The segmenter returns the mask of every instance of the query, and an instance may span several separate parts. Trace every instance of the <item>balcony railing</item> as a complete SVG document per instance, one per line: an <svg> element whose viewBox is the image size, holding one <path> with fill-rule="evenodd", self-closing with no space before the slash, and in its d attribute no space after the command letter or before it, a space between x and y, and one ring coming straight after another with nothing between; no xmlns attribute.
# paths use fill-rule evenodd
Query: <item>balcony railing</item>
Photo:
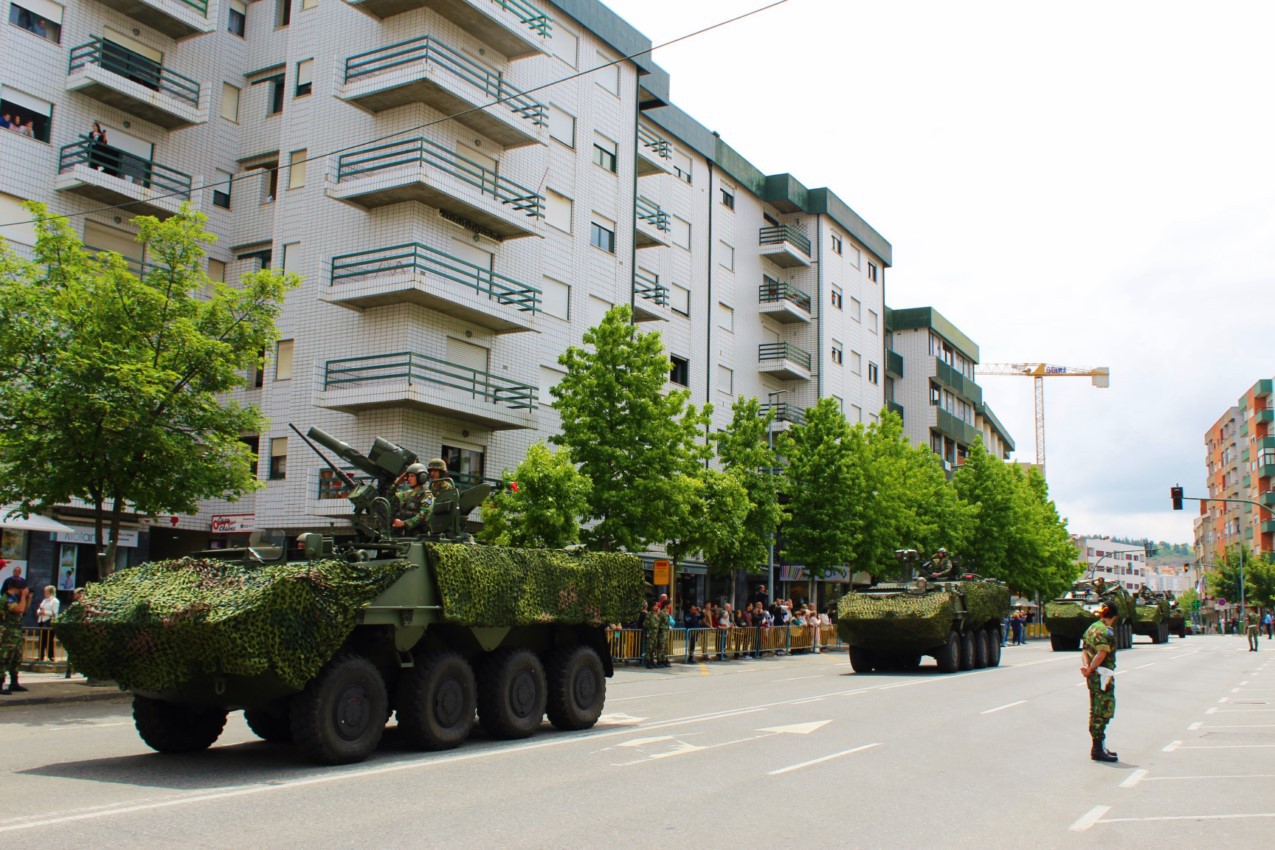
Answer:
<svg viewBox="0 0 1275 850"><path fill-rule="evenodd" d="M68 74L90 65L95 65L148 88L168 95L198 108L201 89L200 83L196 80L171 70L153 60L99 37L95 37L91 41L73 48L70 54Z"/></svg>
<svg viewBox="0 0 1275 850"><path fill-rule="evenodd" d="M656 277L639 270L634 273L634 291L638 297L656 304L662 307L667 307L669 302L669 288L660 283Z"/></svg>
<svg viewBox="0 0 1275 850"><path fill-rule="evenodd" d="M787 282L780 281L767 275L763 275L763 283L759 285L759 302L763 304L778 303L786 301L810 313L812 303L809 295Z"/></svg>
<svg viewBox="0 0 1275 850"><path fill-rule="evenodd" d="M503 305L511 306L520 311L537 313L541 305L541 292L536 288L420 243L406 243L399 245L337 256L332 259L331 282L333 286L382 274L405 270L417 270L469 287Z"/></svg>
<svg viewBox="0 0 1275 850"><path fill-rule="evenodd" d="M760 407L760 412L763 416L773 410L774 414L773 422L786 422L799 425L806 422L805 409L785 402L778 403L763 403Z"/></svg>
<svg viewBox="0 0 1275 850"><path fill-rule="evenodd" d="M778 245L786 242L797 248L807 256L811 256L811 242L807 236L789 225L766 226L759 230L759 245Z"/></svg>
<svg viewBox="0 0 1275 850"><path fill-rule="evenodd" d="M178 0L182 3L196 10L206 17L207 16L208 6L207 0Z"/></svg>
<svg viewBox="0 0 1275 850"><path fill-rule="evenodd" d="M652 156L662 159L671 161L672 155L672 144L644 125L639 124L637 134L639 144Z"/></svg>
<svg viewBox="0 0 1275 850"><path fill-rule="evenodd" d="M534 386L513 381L490 373L414 352L398 352L389 354L373 355L328 361L325 366L324 390L345 389L362 383L404 380L409 384L422 383L459 391L494 404L517 410L537 408L538 389Z"/></svg>
<svg viewBox="0 0 1275 850"><path fill-rule="evenodd" d="M886 349L886 369L887 373L900 378L904 377L904 365L902 356L892 350Z"/></svg>
<svg viewBox="0 0 1275 850"><path fill-rule="evenodd" d="M637 219L646 222L662 232L670 231L671 226L669 214L661 209L654 201L640 195L635 198L635 211Z"/></svg>
<svg viewBox="0 0 1275 850"><path fill-rule="evenodd" d="M543 38L551 37L552 19L536 6L523 0L491 0L497 5L515 15L536 34Z"/></svg>
<svg viewBox="0 0 1275 850"><path fill-rule="evenodd" d="M502 77L430 35L425 35L385 47L352 56L346 60L344 82L348 84L364 78L417 62L426 62L451 74L454 78L504 106L518 116L531 121L538 126L547 124L547 107L505 81Z"/></svg>
<svg viewBox="0 0 1275 850"><path fill-rule="evenodd" d="M786 360L796 364L806 370L810 370L812 365L812 357L810 353L788 342L776 342L759 345L759 361L779 361Z"/></svg>
<svg viewBox="0 0 1275 850"><path fill-rule="evenodd" d="M514 210L531 217L543 217L544 197L538 193L502 176L490 169L426 138L416 138L356 150L342 155L338 159L336 179L338 183L376 174L385 170L411 165L428 165L439 169L457 178Z"/></svg>
<svg viewBox="0 0 1275 850"><path fill-rule="evenodd" d="M187 201L191 198L192 176L158 163L133 155L114 147L85 140L60 148L59 173L67 172L79 164L98 170L107 175L139 185L170 193Z"/></svg>

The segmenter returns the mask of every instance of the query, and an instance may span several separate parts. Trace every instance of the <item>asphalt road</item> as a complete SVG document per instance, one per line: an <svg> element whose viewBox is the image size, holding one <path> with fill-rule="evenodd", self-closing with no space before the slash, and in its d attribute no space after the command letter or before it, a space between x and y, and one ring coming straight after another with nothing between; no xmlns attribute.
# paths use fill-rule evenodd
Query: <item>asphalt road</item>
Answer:
<svg viewBox="0 0 1275 850"><path fill-rule="evenodd" d="M990 842L1056 847L1188 845L1221 840L1262 842L1275 821L1275 669L1275 641L1250 654L1242 637L1193 637L1158 647L1139 641L1119 656L1118 709L1108 739L1123 761L1106 766L1088 761L1087 702L1076 654L1051 653L1046 643L1005 649L1002 668L941 676L929 661L915 673L854 675L844 653L688 666L663 671L621 670L609 683L606 715L595 729L577 734L551 730L515 743L486 740L480 731L459 750L421 754L404 749L390 728L379 752L364 764L326 769L299 762L290 748L257 741L237 714L214 749L196 756L152 755L133 732L127 702L102 702L6 709L0 716L0 842L48 847L482 847L670 847L691 845L897 847L984 847Z"/></svg>

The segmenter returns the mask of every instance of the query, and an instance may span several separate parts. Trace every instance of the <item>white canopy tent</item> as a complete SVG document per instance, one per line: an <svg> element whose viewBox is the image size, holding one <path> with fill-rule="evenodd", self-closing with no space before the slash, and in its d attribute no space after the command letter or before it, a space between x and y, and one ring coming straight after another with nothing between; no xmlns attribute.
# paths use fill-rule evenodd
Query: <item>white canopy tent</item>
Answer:
<svg viewBox="0 0 1275 850"><path fill-rule="evenodd" d="M75 531L71 527L48 517L33 515L26 517L17 512L14 506L8 505L0 508L0 527L31 531L36 531L54 533L69 533Z"/></svg>

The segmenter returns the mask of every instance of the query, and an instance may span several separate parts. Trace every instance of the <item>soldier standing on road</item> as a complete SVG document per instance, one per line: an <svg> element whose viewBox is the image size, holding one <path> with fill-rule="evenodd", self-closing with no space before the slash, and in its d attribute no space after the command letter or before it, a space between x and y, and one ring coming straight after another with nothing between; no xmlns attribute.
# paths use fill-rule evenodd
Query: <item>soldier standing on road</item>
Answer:
<svg viewBox="0 0 1275 850"><path fill-rule="evenodd" d="M1087 683L1090 699L1090 711L1089 728L1092 740L1091 760L1103 762L1118 762L1117 753L1105 750L1105 731L1115 712L1116 700L1114 676L1115 666L1115 638L1112 628L1118 616L1115 606L1107 601L1098 611L1099 620L1090 625L1081 638L1082 654L1081 672Z"/></svg>
<svg viewBox="0 0 1275 850"><path fill-rule="evenodd" d="M648 614L644 609L643 631L644 635L644 666L648 669L654 669L658 655L657 645L659 637L659 622L662 618L661 603L657 601Z"/></svg>
<svg viewBox="0 0 1275 850"><path fill-rule="evenodd" d="M657 623L655 665L661 667L671 667L668 651L670 639L671 621L672 614L671 605L667 594L661 594L656 619Z"/></svg>
<svg viewBox="0 0 1275 850"><path fill-rule="evenodd" d="M17 674L22 652L22 619L30 600L30 591L19 567L15 567L12 576L6 579L0 587L0 695L8 695L15 691L22 692L28 689L19 684ZM3 681L6 671L8 675L8 685Z"/></svg>
<svg viewBox="0 0 1275 850"><path fill-rule="evenodd" d="M419 463L412 463L403 473L400 480L405 481L410 489L401 497L395 519L392 523L393 530L408 534L416 533L421 527L428 528L428 519L433 501L432 495L426 486L426 466Z"/></svg>
<svg viewBox="0 0 1275 850"><path fill-rule="evenodd" d="M1257 609L1249 608L1245 616L1246 626L1245 631L1250 651L1258 651L1259 647L1260 628L1259 625L1260 620Z"/></svg>

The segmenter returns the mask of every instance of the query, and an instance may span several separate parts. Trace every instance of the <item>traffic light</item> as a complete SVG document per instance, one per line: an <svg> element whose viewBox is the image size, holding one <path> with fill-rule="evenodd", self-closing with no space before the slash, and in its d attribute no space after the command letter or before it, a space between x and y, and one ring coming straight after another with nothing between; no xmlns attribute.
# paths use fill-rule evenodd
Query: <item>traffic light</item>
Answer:
<svg viewBox="0 0 1275 850"><path fill-rule="evenodd" d="M1172 510L1183 510L1183 488L1180 486L1173 486L1171 488Z"/></svg>

